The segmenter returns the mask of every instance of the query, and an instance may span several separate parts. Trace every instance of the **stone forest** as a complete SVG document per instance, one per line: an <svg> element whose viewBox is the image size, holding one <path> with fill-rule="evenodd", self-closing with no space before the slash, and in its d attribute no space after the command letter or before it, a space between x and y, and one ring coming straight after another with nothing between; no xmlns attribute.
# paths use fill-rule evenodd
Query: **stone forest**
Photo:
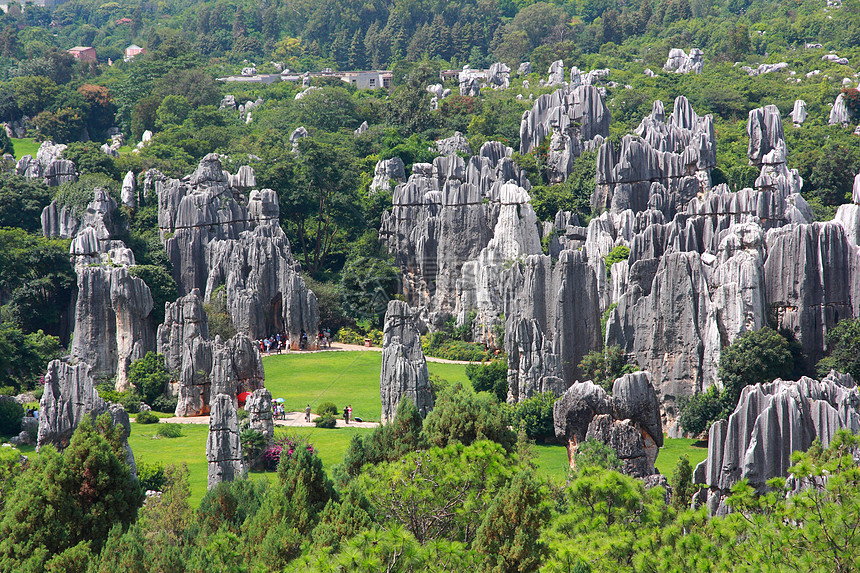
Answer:
<svg viewBox="0 0 860 573"><path fill-rule="evenodd" d="M857 0L741 1L653 0L387 2L221 0L100 3L82 0L18 4L9 0L0 17L0 571L105 572L416 571L558 572L639 571L860 571L860 120L860 5Z"/></svg>

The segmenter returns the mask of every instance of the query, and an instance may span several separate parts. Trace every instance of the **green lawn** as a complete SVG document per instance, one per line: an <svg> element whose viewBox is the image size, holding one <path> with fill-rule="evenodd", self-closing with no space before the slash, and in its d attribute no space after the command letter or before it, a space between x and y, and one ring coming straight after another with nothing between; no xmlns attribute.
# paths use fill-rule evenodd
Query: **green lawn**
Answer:
<svg viewBox="0 0 860 573"><path fill-rule="evenodd" d="M341 351L304 354L297 353L268 356L263 359L266 377L266 387L271 391L273 398L284 398L286 411L303 411L308 403L314 408L323 401L331 401L341 410L347 403L353 407L353 415L368 421L379 421L381 416L381 405L379 389L381 362L381 353L373 351ZM429 372L452 382L459 381L468 382L465 373L465 365L428 362Z"/></svg>
<svg viewBox="0 0 860 573"><path fill-rule="evenodd" d="M191 491L190 502L194 508L199 504L207 489L207 462L205 453L208 428L207 424L182 424L183 436L178 438L164 438L152 439L159 425L139 425L133 422L129 442L138 462L169 464L186 463L189 469L189 478ZM351 440L353 435L372 431L368 429L354 428L341 428L328 430L313 428L290 428L276 427L276 437L285 433L306 438L316 449L326 471L330 473L334 465L341 463ZM253 479L271 479L277 474L270 473L251 473Z"/></svg>
<svg viewBox="0 0 860 573"><path fill-rule="evenodd" d="M19 159L25 155L32 155L34 158L41 143L36 142L34 138L11 138L13 145L15 158Z"/></svg>
<svg viewBox="0 0 860 573"><path fill-rule="evenodd" d="M664 438L664 446L661 448L655 465L659 472L666 476L671 480L672 475L678 461L682 455L687 455L690 462L693 468L700 462L706 459L707 455L707 443L693 439L688 439L682 438L676 439Z"/></svg>

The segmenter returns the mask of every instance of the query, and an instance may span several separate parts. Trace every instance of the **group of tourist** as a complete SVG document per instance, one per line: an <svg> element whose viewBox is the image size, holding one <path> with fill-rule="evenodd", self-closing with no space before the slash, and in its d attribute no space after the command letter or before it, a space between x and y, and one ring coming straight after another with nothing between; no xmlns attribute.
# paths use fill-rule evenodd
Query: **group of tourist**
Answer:
<svg viewBox="0 0 860 573"><path fill-rule="evenodd" d="M261 353L266 354L275 353L280 354L282 350L289 350L290 345L289 340L285 333L278 333L259 341Z"/></svg>
<svg viewBox="0 0 860 573"><path fill-rule="evenodd" d="M38 419L39 414L39 410L36 408L32 408L28 407L25 411L25 416L28 417L33 417L37 419Z"/></svg>
<svg viewBox="0 0 860 573"><path fill-rule="evenodd" d="M285 407L279 403L275 403L272 408L273 412L273 416L275 420L286 420L286 414Z"/></svg>
<svg viewBox="0 0 860 573"><path fill-rule="evenodd" d="M289 351L291 347L289 338L285 332L280 332L263 339L259 340L259 349L262 354L270 354L275 353L279 354L283 351ZM317 341L318 339L320 349L331 348L331 343L332 337L330 329L322 329L318 334ZM300 335L299 344L299 350L305 350L309 349L309 340L306 332L302 330Z"/></svg>

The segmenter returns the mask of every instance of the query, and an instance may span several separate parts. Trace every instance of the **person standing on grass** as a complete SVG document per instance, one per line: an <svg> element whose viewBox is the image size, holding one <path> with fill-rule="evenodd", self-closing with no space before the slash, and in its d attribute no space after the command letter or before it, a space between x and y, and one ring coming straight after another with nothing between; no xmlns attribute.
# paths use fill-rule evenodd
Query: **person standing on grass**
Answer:
<svg viewBox="0 0 860 573"><path fill-rule="evenodd" d="M343 413L343 417L344 419L346 424L349 424L349 410L348 406L345 406L344 409Z"/></svg>
<svg viewBox="0 0 860 573"><path fill-rule="evenodd" d="M311 408L309 404L306 406L305 413L305 421L310 424L311 418Z"/></svg>

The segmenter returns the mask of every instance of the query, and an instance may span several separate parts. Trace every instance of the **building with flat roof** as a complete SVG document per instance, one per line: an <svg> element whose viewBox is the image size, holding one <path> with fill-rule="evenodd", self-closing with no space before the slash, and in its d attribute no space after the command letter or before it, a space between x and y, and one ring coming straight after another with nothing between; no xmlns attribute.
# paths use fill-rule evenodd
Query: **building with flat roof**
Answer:
<svg viewBox="0 0 860 573"><path fill-rule="evenodd" d="M93 62L97 62L97 57L95 49L91 47L87 47L77 46L67 51L74 57L82 61Z"/></svg>

